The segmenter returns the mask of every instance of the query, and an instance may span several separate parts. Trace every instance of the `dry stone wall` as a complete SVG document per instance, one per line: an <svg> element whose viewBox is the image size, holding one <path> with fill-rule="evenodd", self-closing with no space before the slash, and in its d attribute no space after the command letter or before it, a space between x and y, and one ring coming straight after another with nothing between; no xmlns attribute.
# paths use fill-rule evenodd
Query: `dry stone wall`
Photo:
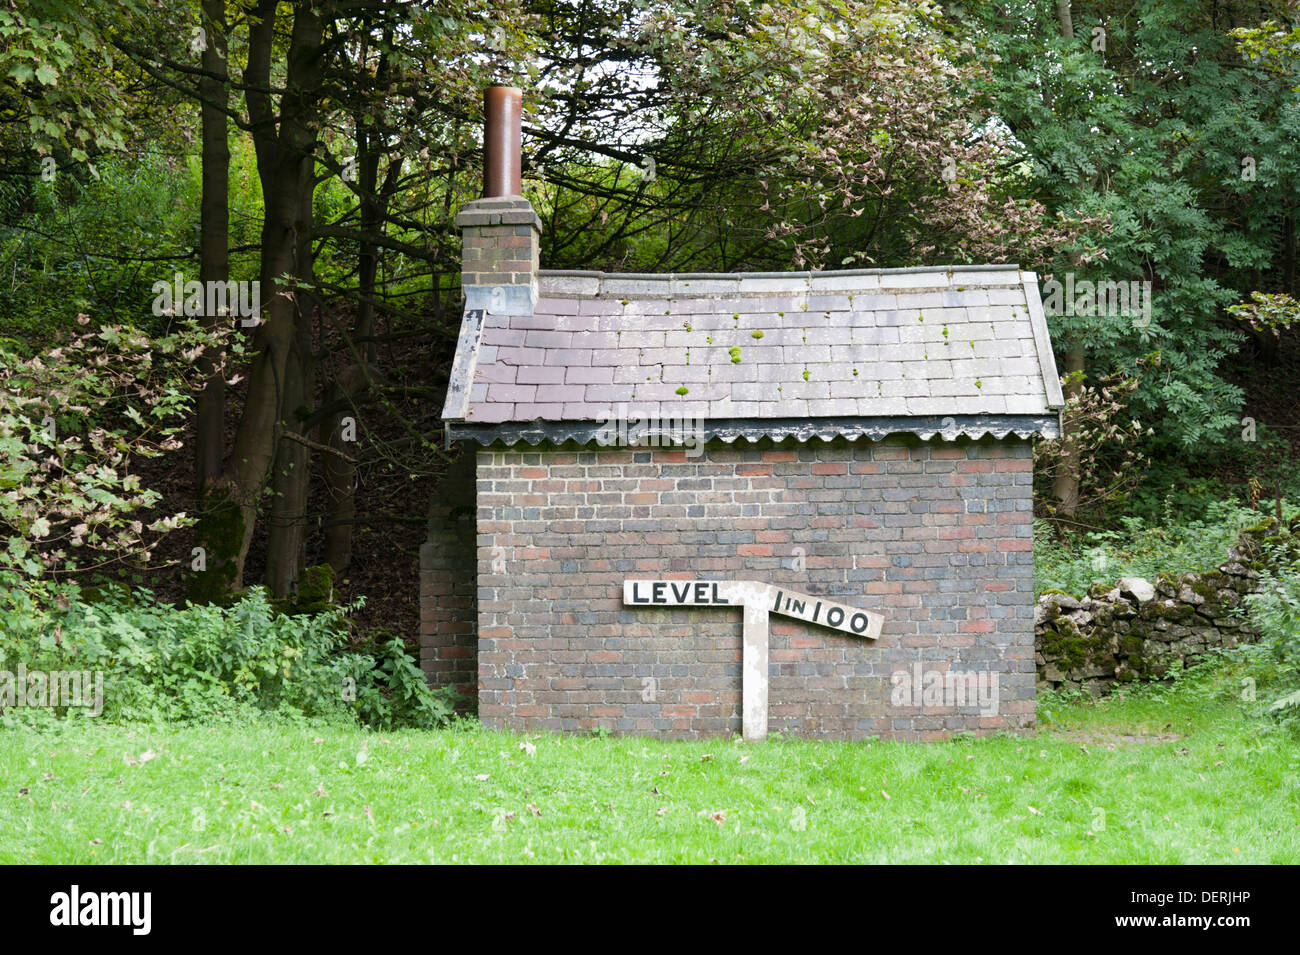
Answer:
<svg viewBox="0 0 1300 955"><path fill-rule="evenodd" d="M1242 611L1242 599L1256 588L1269 554L1266 544L1300 539L1300 519L1280 532L1276 523L1267 521L1247 531L1214 571L1158 578L1155 582L1136 577L1122 578L1111 587L1096 586L1083 598L1057 592L1041 595L1035 607L1036 657L1039 689L1086 689L1098 695L1123 682L1164 677L1175 664L1186 664L1209 651L1254 641L1259 637Z"/></svg>

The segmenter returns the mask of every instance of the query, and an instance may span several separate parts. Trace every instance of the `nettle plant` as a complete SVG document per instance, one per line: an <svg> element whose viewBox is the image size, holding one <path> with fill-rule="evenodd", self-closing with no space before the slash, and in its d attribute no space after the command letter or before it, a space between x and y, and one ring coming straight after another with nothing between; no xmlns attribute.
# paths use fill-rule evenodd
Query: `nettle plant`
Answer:
<svg viewBox="0 0 1300 955"><path fill-rule="evenodd" d="M182 446L176 436L190 412L194 393L200 382L197 359L207 351L218 354L241 350L226 331L205 330L192 323L178 323L170 333L154 338L137 329L113 325L82 334L37 356L24 356L13 340L0 340L0 583L22 582L24 588L69 579L73 575L146 564L162 535L191 522L184 513L161 516L147 524L139 517L157 505L160 494L144 486L131 467L136 460L174 452ZM82 313L77 322L86 327L91 319Z"/></svg>

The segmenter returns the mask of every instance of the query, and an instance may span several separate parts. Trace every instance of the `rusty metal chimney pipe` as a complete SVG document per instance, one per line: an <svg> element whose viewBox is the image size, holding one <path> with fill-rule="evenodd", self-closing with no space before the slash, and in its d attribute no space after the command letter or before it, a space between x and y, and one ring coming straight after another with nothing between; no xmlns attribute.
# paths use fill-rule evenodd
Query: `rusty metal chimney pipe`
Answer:
<svg viewBox="0 0 1300 955"><path fill-rule="evenodd" d="M515 87L495 85L487 88L484 95L485 118L484 133L484 198L521 196L521 123L522 91Z"/></svg>

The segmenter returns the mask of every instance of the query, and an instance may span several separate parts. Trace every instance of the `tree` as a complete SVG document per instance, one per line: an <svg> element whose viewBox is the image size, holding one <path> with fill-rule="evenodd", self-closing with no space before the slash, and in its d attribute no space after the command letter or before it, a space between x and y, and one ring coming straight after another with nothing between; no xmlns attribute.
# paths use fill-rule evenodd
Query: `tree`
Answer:
<svg viewBox="0 0 1300 955"><path fill-rule="evenodd" d="M1004 0L983 5L950 5L952 22L975 38L979 61L992 63L991 96L1029 178L1025 187L1053 212L1099 223L1083 239L1099 252L1089 261L1079 257L1079 247L1061 246L1051 266L1051 276L1095 288L1102 283L1150 283L1149 311L1088 306L1049 313L1049 324L1069 382L1099 382L1118 374L1139 380L1131 403L1138 417L1155 425L1146 451L1159 457L1226 446L1240 417L1241 391L1226 381L1218 367L1242 339L1222 309L1262 283L1249 279L1251 271L1287 273L1290 224L1297 206L1294 93L1241 55L1231 32L1240 25L1259 23L1282 9L1281 3L1224 5L1207 0L1162 0L1136 8L1120 3L1058 3L1050 10L1026 0ZM1067 467L1055 490L1064 514L1074 509L1080 474Z"/></svg>
<svg viewBox="0 0 1300 955"><path fill-rule="evenodd" d="M1020 196L1021 179L1007 141L979 93L981 75L929 5L854 0L850 2L625 4L606 7L547 5L552 22L545 63L579 63L575 82L559 84L543 102L534 161L550 188L543 191L545 255L558 268L607 262L636 269L723 270L1040 260L1052 246L1079 234L1079 224L1048 218L1037 201ZM613 9L624 17L616 43L605 39Z"/></svg>

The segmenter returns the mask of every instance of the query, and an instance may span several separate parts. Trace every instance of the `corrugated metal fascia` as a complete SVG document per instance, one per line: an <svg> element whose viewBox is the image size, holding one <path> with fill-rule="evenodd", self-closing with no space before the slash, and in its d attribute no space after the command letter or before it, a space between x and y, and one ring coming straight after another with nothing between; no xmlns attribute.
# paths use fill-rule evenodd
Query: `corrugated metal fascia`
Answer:
<svg viewBox="0 0 1300 955"><path fill-rule="evenodd" d="M839 439L856 440L860 438L877 441L892 435L911 434L923 440L992 437L999 439L1012 435L1022 439L1037 437L1052 439L1060 436L1060 418L1054 414L1044 415L989 415L890 417L844 419L720 419L701 422L704 440L718 440L729 444L741 440L751 444L766 439L777 441L792 439L804 444L816 438L827 442ZM468 440L483 445L525 443L532 446L572 442L605 446L616 443L608 440L612 424L592 421L556 422L535 421L496 424L448 423L448 440ZM671 419L664 428L671 433L675 423L680 427L680 419ZM643 440L638 446L654 446Z"/></svg>

